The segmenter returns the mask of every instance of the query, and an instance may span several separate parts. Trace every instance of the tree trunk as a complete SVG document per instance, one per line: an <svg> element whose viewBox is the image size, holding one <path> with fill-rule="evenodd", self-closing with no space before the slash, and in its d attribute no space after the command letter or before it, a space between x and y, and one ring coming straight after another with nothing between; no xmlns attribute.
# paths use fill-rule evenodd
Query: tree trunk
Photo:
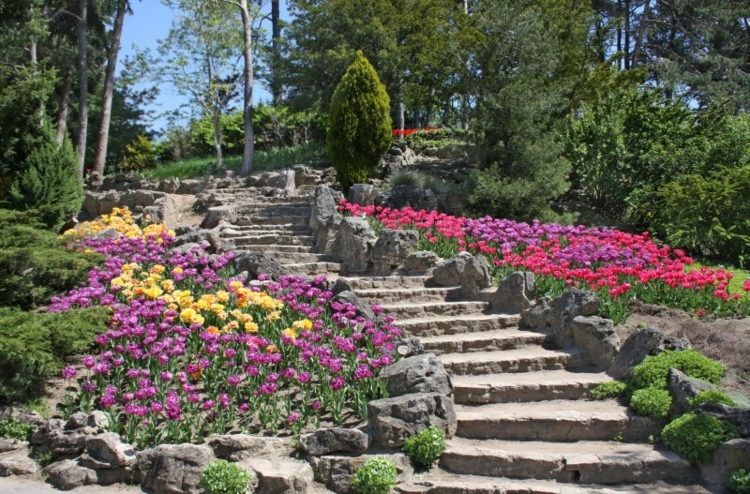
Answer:
<svg viewBox="0 0 750 494"><path fill-rule="evenodd" d="M398 139L400 143L404 141L404 133L403 135L405 124L405 107L403 99L399 98L398 104L397 119L397 127L401 132Z"/></svg>
<svg viewBox="0 0 750 494"><path fill-rule="evenodd" d="M240 0L240 8L242 17L244 46L243 50L244 64L244 97L243 112L244 134L245 140L243 154L243 161L240 174L243 177L249 176L252 170L254 149L253 118L252 88L253 80L252 35L252 27L247 0Z"/></svg>
<svg viewBox="0 0 750 494"><path fill-rule="evenodd" d="M78 46L78 60L79 82L79 120L78 151L79 167L78 174L81 179L84 175L88 117L88 89L87 66L87 42L86 38L87 32L87 6L88 0L79 0Z"/></svg>
<svg viewBox="0 0 750 494"><path fill-rule="evenodd" d="M119 0L114 22L112 44L108 56L103 93L102 110L102 115L98 138L94 167L94 172L98 172L100 176L103 176L107 153L109 131L111 118L113 93L115 78L115 72L119 50L124 18L127 11L128 4L128 0Z"/></svg>
<svg viewBox="0 0 750 494"><path fill-rule="evenodd" d="M273 52L272 69L272 89L273 103L275 107L279 107L282 102L282 87L279 74L279 67L281 55L281 46L280 42L281 34L280 11L280 0L272 0L271 3L272 10L271 14L272 26L272 48Z"/></svg>
<svg viewBox="0 0 750 494"><path fill-rule="evenodd" d="M645 33L646 26L649 13L651 1L650 0L646 0L643 11L640 23L637 33L635 43L632 62L632 66L635 67L637 64L643 40Z"/></svg>
<svg viewBox="0 0 750 494"><path fill-rule="evenodd" d="M63 81L63 85L61 89L59 106L57 115L56 128L56 143L61 146L64 140L67 128L67 118L69 107L69 98L72 91L73 73L73 66L69 65L65 73Z"/></svg>
<svg viewBox="0 0 750 494"><path fill-rule="evenodd" d="M625 16L624 23L625 21L624 44L624 50L625 54L624 61L625 70L630 70L631 67L630 58L630 0L625 0Z"/></svg>
<svg viewBox="0 0 750 494"><path fill-rule="evenodd" d="M213 128L213 142L216 158L216 166L217 170L221 170L223 167L222 145L221 126L221 111L219 107L215 106L212 112Z"/></svg>

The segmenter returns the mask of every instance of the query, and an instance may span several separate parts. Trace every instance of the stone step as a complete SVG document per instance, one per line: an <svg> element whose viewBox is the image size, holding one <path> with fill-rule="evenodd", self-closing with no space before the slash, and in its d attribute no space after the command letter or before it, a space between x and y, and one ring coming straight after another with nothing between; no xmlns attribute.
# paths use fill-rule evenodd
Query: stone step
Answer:
<svg viewBox="0 0 750 494"><path fill-rule="evenodd" d="M291 275L313 276L334 274L339 272L341 268L341 264L332 262L310 262L308 263L293 263L283 264L283 265Z"/></svg>
<svg viewBox="0 0 750 494"><path fill-rule="evenodd" d="M528 331L522 331L515 329L501 329L492 331L423 337L420 340L425 350L440 355L447 353L464 353L503 350L508 350L531 345L541 345L547 339L547 334Z"/></svg>
<svg viewBox="0 0 750 494"><path fill-rule="evenodd" d="M582 441L567 443L532 441L486 440L471 440L455 438L447 442L447 448L440 460L441 467L453 473L462 474L529 479L542 479L589 484L645 483L659 481L667 481L690 484L696 481L691 464L675 453L649 444L624 443L615 441Z"/></svg>
<svg viewBox="0 0 750 494"><path fill-rule="evenodd" d="M548 350L536 345L512 350L466 353L451 353L442 355L441 359L447 371L453 375L476 375L506 373L529 372L560 369L583 366L588 364L588 357L585 352L578 349ZM400 322L399 327L403 327L403 322Z"/></svg>
<svg viewBox="0 0 750 494"><path fill-rule="evenodd" d="M417 303L416 302L455 301L460 299L460 287L445 288L441 287L431 287L427 288L413 287L411 288L387 288L355 289L356 294L371 304L391 304L406 301Z"/></svg>
<svg viewBox="0 0 750 494"><path fill-rule="evenodd" d="M451 334L488 331L517 326L520 321L520 315L491 315L480 314L478 315L465 315L448 318L444 317L427 317L399 320L399 327L411 336L424 337Z"/></svg>
<svg viewBox="0 0 750 494"><path fill-rule="evenodd" d="M291 229L283 228L279 228L274 225L268 225L263 229L247 230L243 230L231 228L226 228L221 231L221 238L236 238L241 237L262 235L293 236L310 236L312 232L309 228L304 229L302 228Z"/></svg>
<svg viewBox="0 0 750 494"><path fill-rule="evenodd" d="M472 475L463 475L446 472L439 468L434 467L428 471L417 475L394 488L394 492L401 494L710 494L710 491L697 484L679 485L659 481L645 484L611 485L607 486L592 484L577 484L546 480L513 479Z"/></svg>
<svg viewBox="0 0 750 494"><path fill-rule="evenodd" d="M292 223L287 224L279 224L261 225L249 224L251 225L238 226L234 225L230 227L232 230L248 234L256 232L276 231L281 230L288 232L309 234L311 231L308 224Z"/></svg>
<svg viewBox="0 0 750 494"><path fill-rule="evenodd" d="M404 319L435 316L448 317L467 315L481 314L490 308L490 302L462 301L460 302L436 302L414 303L384 304L380 304L385 312Z"/></svg>
<svg viewBox="0 0 750 494"><path fill-rule="evenodd" d="M276 253L282 252L287 253L311 253L315 254L313 246L297 245L283 245L271 244L269 245L262 245L257 248L247 248L241 250L253 250L262 252L268 254L272 256Z"/></svg>
<svg viewBox="0 0 750 494"><path fill-rule="evenodd" d="M295 215L273 216L239 216L235 223L237 226L260 225L285 225L289 224L302 225L309 225L309 214L306 215Z"/></svg>
<svg viewBox="0 0 750 494"><path fill-rule="evenodd" d="M290 245L313 246L315 242L315 238L313 236L301 235L254 235L248 236L236 237L232 239L235 245L239 247L255 245L270 245L274 244L285 245Z"/></svg>
<svg viewBox="0 0 750 494"><path fill-rule="evenodd" d="M339 278L349 283L354 290L385 289L415 288L416 287L423 288L430 277L422 275L415 276L389 275L391 276L343 276Z"/></svg>
<svg viewBox="0 0 750 494"><path fill-rule="evenodd" d="M281 208L311 208L311 203L309 198L293 198L265 197L253 196L252 199L244 202L238 203L238 207L245 211L253 211L259 209L270 208L274 207Z"/></svg>
<svg viewBox="0 0 750 494"><path fill-rule="evenodd" d="M556 400L576 400L581 398L600 383L613 380L604 372L576 372L565 369L549 371L452 376L454 402L458 404L477 404ZM425 339L421 339L426 350Z"/></svg>
<svg viewBox="0 0 750 494"><path fill-rule="evenodd" d="M281 264L296 263L333 262L336 260L332 255L309 252L298 252L285 250L286 247L293 247L295 246L273 245L269 245L267 249L263 249L263 252L273 258Z"/></svg>
<svg viewBox="0 0 750 494"><path fill-rule="evenodd" d="M309 217L312 209L309 204L297 205L279 204L281 205L251 205L243 204L237 206L236 211L238 215L256 217L300 216Z"/></svg>
<svg viewBox="0 0 750 494"><path fill-rule="evenodd" d="M597 401L577 400L552 400L548 401L513 403L499 403L476 406L456 404L455 408L458 424L456 436L471 439L500 439L504 440L560 442L579 441L607 441L622 440L630 442L645 442L660 433L661 425L658 420L633 414L628 408L613 400Z"/></svg>

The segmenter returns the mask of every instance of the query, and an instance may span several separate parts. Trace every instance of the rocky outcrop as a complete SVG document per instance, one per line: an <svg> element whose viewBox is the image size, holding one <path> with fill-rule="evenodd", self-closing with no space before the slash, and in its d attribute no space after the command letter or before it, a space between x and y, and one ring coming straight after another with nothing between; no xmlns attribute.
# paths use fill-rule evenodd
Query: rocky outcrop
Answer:
<svg viewBox="0 0 750 494"><path fill-rule="evenodd" d="M273 279L278 279L280 276L289 274L287 270L283 267L273 258L261 252L253 251L235 251L235 257L232 259L231 264L237 272L247 272L251 279L257 278L259 274L263 274L267 275Z"/></svg>
<svg viewBox="0 0 750 494"><path fill-rule="evenodd" d="M368 423L379 445L391 448L403 447L406 439L433 425L444 432L447 437L452 437L457 427L457 421L452 399L440 393L418 393L371 401L368 405Z"/></svg>
<svg viewBox="0 0 750 494"><path fill-rule="evenodd" d="M573 289L554 299L543 297L538 300L536 305L521 313L521 326L528 329L543 329L549 331L555 343L560 347L569 347L575 344L572 328L572 322L578 316L590 317L598 313L599 301L594 293Z"/></svg>
<svg viewBox="0 0 750 494"><path fill-rule="evenodd" d="M163 444L137 453L138 468L142 477L141 485L157 494L202 494L203 490L199 485L202 472L209 463L215 459L212 449L207 445L182 444L176 445Z"/></svg>
<svg viewBox="0 0 750 494"><path fill-rule="evenodd" d="M437 254L431 251L418 251L409 253L404 261L403 270L410 274L425 274L439 263L441 259Z"/></svg>
<svg viewBox="0 0 750 494"><path fill-rule="evenodd" d="M380 193L375 200L375 204L384 207L389 207L395 209L402 209L405 207L410 207L415 210L435 211L438 207L438 201L437 197L433 191L429 189L424 189L420 186L403 185L395 187L391 190Z"/></svg>
<svg viewBox="0 0 750 494"><path fill-rule="evenodd" d="M658 349L663 337L663 333L657 329L652 327L646 327L638 330L629 335L622 345L618 354L609 370L609 374L617 379L626 379L632 376L633 368L643 361L648 356L658 353Z"/></svg>
<svg viewBox="0 0 750 494"><path fill-rule="evenodd" d="M708 382L693 378L674 368L669 369L667 388L673 399L669 412L670 417L674 418L690 411L691 407L689 399L704 391L711 390L716 390L715 386Z"/></svg>
<svg viewBox="0 0 750 494"><path fill-rule="evenodd" d="M584 349L587 353L591 362L596 366L605 369L609 367L618 353L620 341L614 328L612 320L594 316L588 317L578 316L573 319L571 327L574 342L576 347Z"/></svg>
<svg viewBox="0 0 750 494"><path fill-rule="evenodd" d="M336 238L335 247L335 251L341 259L342 268L345 272L354 274L359 273L363 273L369 269L372 251L374 246L378 239L366 220L361 218L347 217L342 219Z"/></svg>
<svg viewBox="0 0 750 494"><path fill-rule="evenodd" d="M280 438L258 436L243 434L232 434L230 435L212 435L207 438L207 444L211 447L218 458L225 459L231 461L238 461L250 457L265 457L290 454L295 449L289 440Z"/></svg>
<svg viewBox="0 0 750 494"><path fill-rule="evenodd" d="M535 298L536 288L536 281L533 273L529 272L515 272L508 275L505 279L501 281L498 287L482 293L482 299L491 302L492 313L507 314L518 314L530 308Z"/></svg>
<svg viewBox="0 0 750 494"><path fill-rule="evenodd" d="M352 480L357 471L368 461L379 455L370 454L359 456L337 455L329 455L311 458L310 462L314 471L315 479L337 494L348 494L352 492ZM403 481L414 472L407 456L402 453L386 455L395 462L398 474L397 484Z"/></svg>
<svg viewBox="0 0 750 494"><path fill-rule="evenodd" d="M314 474L310 465L306 462L289 458L276 457L272 460L257 458L248 458L238 462L239 466L253 471L257 476L259 484L254 493L259 494L305 494L313 492Z"/></svg>
<svg viewBox="0 0 750 494"><path fill-rule="evenodd" d="M432 352L424 354L412 356L401 360L383 369L380 374L380 378L385 381L388 397L395 397L417 393L438 393L448 396L452 394L452 385L451 380L442 363Z"/></svg>
<svg viewBox="0 0 750 494"><path fill-rule="evenodd" d="M741 437L746 438L750 437L750 409L733 407L719 403L707 402L698 406L695 410L696 413L710 415L730 423L736 427Z"/></svg>
<svg viewBox="0 0 750 494"><path fill-rule="evenodd" d="M404 263L408 256L418 248L419 242L419 233L415 230L403 230L383 229L373 247L372 254L372 261L375 273L378 274L387 275Z"/></svg>

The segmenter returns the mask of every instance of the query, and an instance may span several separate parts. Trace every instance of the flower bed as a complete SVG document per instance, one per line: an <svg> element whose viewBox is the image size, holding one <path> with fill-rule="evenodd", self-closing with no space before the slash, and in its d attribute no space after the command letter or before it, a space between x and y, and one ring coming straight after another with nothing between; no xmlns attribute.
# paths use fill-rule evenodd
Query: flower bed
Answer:
<svg viewBox="0 0 750 494"><path fill-rule="evenodd" d="M97 337L98 350L82 359L86 369L78 379L78 391L69 396L70 411L98 408L107 411L126 440L144 445L192 441L206 433L223 433L234 428L250 430L287 428L295 433L327 413L339 425L351 409L365 417L367 401L384 396L382 384L375 376L380 368L393 362L394 339L401 333L389 315L375 323L356 316L354 305L332 302L332 293L325 289L325 276L310 281L288 275L273 283L262 276L253 287L230 275L232 253L210 256L198 249L185 253L167 251L175 236L161 225L152 225L140 230L122 210L91 225L85 225L82 231L99 231L109 225L127 236L103 239L77 234L72 247L107 255L104 265L91 271L88 285L53 301L50 311L65 311L75 307L106 306L112 310L110 329ZM62 374L67 379L76 379L76 369L68 366Z"/></svg>
<svg viewBox="0 0 750 494"><path fill-rule="evenodd" d="M728 287L733 274L722 269L689 269L694 260L680 250L657 245L647 233L633 235L613 229L538 223L529 224L488 217L476 219L452 216L435 212L415 211L408 207L400 210L370 206L364 207L341 201L339 210L353 215L369 217L375 228L414 228L420 232L422 249L435 251L442 257L449 257L463 250L484 254L490 259L498 279L515 270L532 271L536 277L539 295L557 296L572 286L594 291L601 300L600 314L619 323L627 317L630 299L682 309L700 316L750 316L750 305L741 293L729 293ZM750 281L745 281L744 292L750 291Z"/></svg>

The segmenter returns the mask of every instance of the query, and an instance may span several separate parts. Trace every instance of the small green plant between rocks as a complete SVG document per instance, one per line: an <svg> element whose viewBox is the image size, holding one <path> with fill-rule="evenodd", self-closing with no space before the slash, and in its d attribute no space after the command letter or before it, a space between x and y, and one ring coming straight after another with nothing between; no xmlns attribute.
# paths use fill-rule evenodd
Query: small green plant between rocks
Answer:
<svg viewBox="0 0 750 494"><path fill-rule="evenodd" d="M690 412L674 420L663 429L661 437L665 444L685 459L693 463L706 463L711 460L715 451L722 442L740 437L737 429L731 424L720 420L712 416Z"/></svg>
<svg viewBox="0 0 750 494"><path fill-rule="evenodd" d="M21 441L28 441L35 430L35 426L21 422L16 419L0 420L0 437L8 439L13 439Z"/></svg>
<svg viewBox="0 0 750 494"><path fill-rule="evenodd" d="M698 407L700 404L708 402L719 403L734 407L737 406L736 402L731 398L722 392L714 390L708 390L699 393L695 396L687 399L692 409Z"/></svg>
<svg viewBox="0 0 750 494"><path fill-rule="evenodd" d="M666 389L669 371L670 367L677 369L691 377L701 379L716 385L725 374L726 370L722 364L706 357L692 349L680 351L665 351L658 355L647 357L644 361L634 368L633 375L633 384L636 389L649 388Z"/></svg>
<svg viewBox="0 0 750 494"><path fill-rule="evenodd" d="M742 469L732 472L730 476L728 485L735 493L740 494L750 494L750 472L746 471L747 470L740 468Z"/></svg>
<svg viewBox="0 0 750 494"><path fill-rule="evenodd" d="M624 382L615 380L607 382L601 383L589 392L591 397L597 400L603 400L617 397L625 393L628 385Z"/></svg>
<svg viewBox="0 0 750 494"><path fill-rule="evenodd" d="M355 492L362 494L388 494L395 485L398 474L395 462L391 459L382 456L378 456L367 461L355 474L352 482L352 486Z"/></svg>
<svg viewBox="0 0 750 494"><path fill-rule="evenodd" d="M445 433L432 424L431 426L410 438L406 440L403 450L417 465L428 468L437 461L446 448L445 441Z"/></svg>
<svg viewBox="0 0 750 494"><path fill-rule="evenodd" d="M237 465L224 460L217 460L208 464L202 474L199 485L204 489L206 494L245 494L251 492L251 482L253 478L251 473Z"/></svg>
<svg viewBox="0 0 750 494"><path fill-rule="evenodd" d="M630 400L630 408L637 414L643 416L648 416L659 419L667 419L669 410L672 403L672 398L668 390L652 388L638 389L634 392Z"/></svg>

